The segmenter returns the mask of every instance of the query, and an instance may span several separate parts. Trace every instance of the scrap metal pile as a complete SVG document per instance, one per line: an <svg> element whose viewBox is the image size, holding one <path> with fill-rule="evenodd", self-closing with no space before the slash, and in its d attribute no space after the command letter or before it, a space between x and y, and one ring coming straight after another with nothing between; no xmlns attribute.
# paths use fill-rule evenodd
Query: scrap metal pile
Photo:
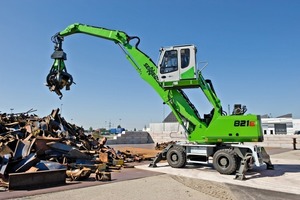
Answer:
<svg viewBox="0 0 300 200"><path fill-rule="evenodd" d="M90 135L85 135L83 128L67 122L59 113L59 109L52 110L51 114L45 117L41 118L35 115L29 115L29 112L17 114L0 114L0 183L9 183L12 176L17 173L26 173L43 171L48 170L52 171L64 169L64 174L72 180L82 180L88 178L91 173L95 173L96 180L110 180L110 176L109 169L119 168L127 161L139 161L143 158L130 157L129 153L116 152L113 148L105 146L106 138L97 139Z"/></svg>
<svg viewBox="0 0 300 200"><path fill-rule="evenodd" d="M156 143L155 149L158 150L162 150L168 147L168 145L172 144L176 144L177 141L170 141L170 142Z"/></svg>

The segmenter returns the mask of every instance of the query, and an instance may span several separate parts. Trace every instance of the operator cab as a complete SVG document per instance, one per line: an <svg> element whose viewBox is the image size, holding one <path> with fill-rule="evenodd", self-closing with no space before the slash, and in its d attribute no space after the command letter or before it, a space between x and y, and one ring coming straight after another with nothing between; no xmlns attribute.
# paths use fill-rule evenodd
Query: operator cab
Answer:
<svg viewBox="0 0 300 200"><path fill-rule="evenodd" d="M198 72L196 66L196 54L197 48L193 45L184 45L180 46L176 46L161 48L160 51L160 55L158 67L158 74L159 82L161 82L164 88L188 88L199 87L199 81L197 80L198 76Z"/></svg>

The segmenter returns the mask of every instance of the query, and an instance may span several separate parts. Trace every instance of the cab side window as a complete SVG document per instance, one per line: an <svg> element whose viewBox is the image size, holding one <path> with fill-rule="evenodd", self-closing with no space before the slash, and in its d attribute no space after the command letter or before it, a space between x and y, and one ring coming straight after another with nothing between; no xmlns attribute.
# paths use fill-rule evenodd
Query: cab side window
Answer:
<svg viewBox="0 0 300 200"><path fill-rule="evenodd" d="M160 67L160 72L161 74L173 72L178 70L178 65L177 50L169 50L171 51L166 51L163 58L162 63Z"/></svg>
<svg viewBox="0 0 300 200"><path fill-rule="evenodd" d="M180 50L181 58L181 67L182 69L187 67L189 66L190 58L190 49L182 49Z"/></svg>

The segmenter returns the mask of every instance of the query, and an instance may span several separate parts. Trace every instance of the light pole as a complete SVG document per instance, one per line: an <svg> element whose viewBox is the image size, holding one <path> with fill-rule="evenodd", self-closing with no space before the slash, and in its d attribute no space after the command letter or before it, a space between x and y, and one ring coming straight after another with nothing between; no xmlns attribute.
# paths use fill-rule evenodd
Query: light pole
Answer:
<svg viewBox="0 0 300 200"><path fill-rule="evenodd" d="M62 108L63 104L61 104L60 113L62 117Z"/></svg>
<svg viewBox="0 0 300 200"><path fill-rule="evenodd" d="M11 112L12 115L12 112L14 109L15 108L10 108Z"/></svg>

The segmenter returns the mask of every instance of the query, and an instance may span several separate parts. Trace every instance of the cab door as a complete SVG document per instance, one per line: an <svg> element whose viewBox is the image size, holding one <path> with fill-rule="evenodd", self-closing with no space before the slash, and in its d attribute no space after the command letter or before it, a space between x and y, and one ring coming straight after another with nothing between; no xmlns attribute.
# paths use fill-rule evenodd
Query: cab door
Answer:
<svg viewBox="0 0 300 200"><path fill-rule="evenodd" d="M196 57L195 54L196 50L195 46L191 45L187 46L183 46L178 48L178 52L180 52L179 57L180 64L179 65L180 80L189 80L196 79L197 77L196 61Z"/></svg>
<svg viewBox="0 0 300 200"><path fill-rule="evenodd" d="M178 81L180 77L179 75L178 60L178 50L176 49L164 49L162 53L163 54L160 61L159 68L159 81L162 82Z"/></svg>

